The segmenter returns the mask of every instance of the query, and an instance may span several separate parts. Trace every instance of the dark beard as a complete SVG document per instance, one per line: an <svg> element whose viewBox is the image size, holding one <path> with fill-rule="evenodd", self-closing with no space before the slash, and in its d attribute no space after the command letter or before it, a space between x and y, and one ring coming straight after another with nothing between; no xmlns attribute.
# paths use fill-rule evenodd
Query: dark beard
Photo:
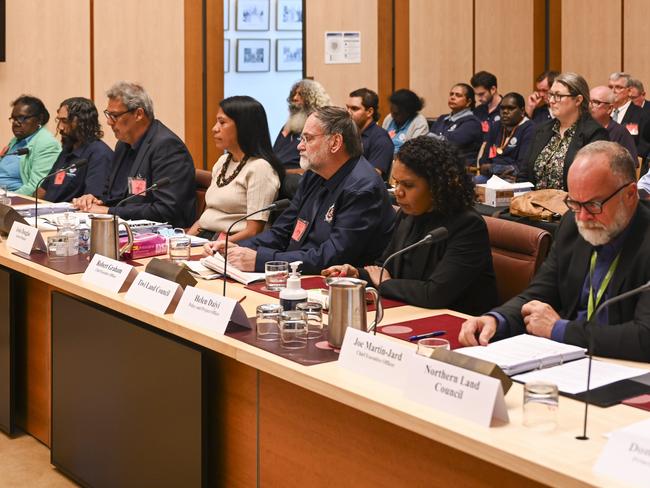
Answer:
<svg viewBox="0 0 650 488"><path fill-rule="evenodd" d="M69 135L61 134L61 143L64 151L68 152L72 150L74 146L78 141L78 139L72 135Z"/></svg>

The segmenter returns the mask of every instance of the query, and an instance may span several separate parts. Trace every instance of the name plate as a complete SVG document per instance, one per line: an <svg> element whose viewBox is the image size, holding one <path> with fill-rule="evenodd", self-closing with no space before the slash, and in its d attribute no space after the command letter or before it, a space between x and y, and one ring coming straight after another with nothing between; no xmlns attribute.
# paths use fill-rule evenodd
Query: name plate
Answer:
<svg viewBox="0 0 650 488"><path fill-rule="evenodd" d="M38 229L34 227L18 222L14 222L9 233L7 240L7 246L15 250L29 255L34 247L34 244L38 235Z"/></svg>
<svg viewBox="0 0 650 488"><path fill-rule="evenodd" d="M89 264L82 276L82 281L114 293L118 293L124 290L131 284L138 273L131 265L103 256L99 254L95 254Z"/></svg>
<svg viewBox="0 0 650 488"><path fill-rule="evenodd" d="M610 435L607 443L594 467L594 471L600 475L606 475L614 479L636 486L646 486L650 477L650 421L645 420L614 432Z"/></svg>
<svg viewBox="0 0 650 488"><path fill-rule="evenodd" d="M508 417L501 382L494 378L416 354L409 363L408 378L406 384L405 395L412 400L480 424L486 427L490 427L493 417L508 422Z"/></svg>
<svg viewBox="0 0 650 488"><path fill-rule="evenodd" d="M212 293L187 285L174 314L174 319L190 324L192 328L204 330L213 335L223 335L229 322L249 328L250 324L243 309L237 300Z"/></svg>
<svg viewBox="0 0 650 488"><path fill-rule="evenodd" d="M338 364L344 368L398 388L403 389L405 379L408 372L408 364L416 352L398 342L379 335L370 334L356 329L348 328L341 349Z"/></svg>
<svg viewBox="0 0 650 488"><path fill-rule="evenodd" d="M151 311L160 314L164 314L173 309L178 302L182 294L180 286L176 283L159 277L146 272L141 272L136 277L126 294L125 299Z"/></svg>

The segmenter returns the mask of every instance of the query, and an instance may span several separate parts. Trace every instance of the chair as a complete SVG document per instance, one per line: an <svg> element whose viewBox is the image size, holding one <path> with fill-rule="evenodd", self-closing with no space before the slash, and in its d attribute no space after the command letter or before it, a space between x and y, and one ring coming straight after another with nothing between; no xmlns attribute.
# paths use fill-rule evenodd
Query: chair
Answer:
<svg viewBox="0 0 650 488"><path fill-rule="evenodd" d="M537 270L541 266L549 251L552 239L551 235L548 231L535 227L492 217L484 216L487 225L497 285L497 290L500 303L503 303L523 291L528 285Z"/></svg>
<svg viewBox="0 0 650 488"><path fill-rule="evenodd" d="M197 211L196 215L197 219L201 216L204 211L206 206L205 199L205 194L211 183L212 177L211 171L200 169L196 169L196 174L195 178L196 184L196 199Z"/></svg>

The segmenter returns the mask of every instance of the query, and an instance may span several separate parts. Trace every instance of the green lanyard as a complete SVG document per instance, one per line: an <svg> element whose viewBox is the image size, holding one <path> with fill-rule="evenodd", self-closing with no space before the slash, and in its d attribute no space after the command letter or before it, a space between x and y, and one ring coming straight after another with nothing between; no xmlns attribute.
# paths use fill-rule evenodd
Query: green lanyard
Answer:
<svg viewBox="0 0 650 488"><path fill-rule="evenodd" d="M594 291L591 285L597 258L597 252L593 250L590 262L590 272L589 270L590 283L587 314L587 320L590 320L596 308L600 302L604 293L607 288L616 269L620 258L620 251L619 253L610 265L608 270L597 292L595 299L594 298Z"/></svg>

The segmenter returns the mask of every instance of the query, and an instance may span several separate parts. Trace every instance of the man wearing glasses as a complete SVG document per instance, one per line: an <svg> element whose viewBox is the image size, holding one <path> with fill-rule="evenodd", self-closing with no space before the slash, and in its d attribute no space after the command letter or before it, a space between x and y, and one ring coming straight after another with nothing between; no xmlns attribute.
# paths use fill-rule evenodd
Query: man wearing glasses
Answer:
<svg viewBox="0 0 650 488"><path fill-rule="evenodd" d="M168 223L175 227L190 227L196 219L195 170L191 156L185 144L169 129L154 117L153 103L143 87L137 84L122 81L115 84L107 92L108 106L104 113L108 123L118 140L110 172L101 195L88 194L72 200L75 206L84 212L116 214L125 220L142 219ZM172 183L156 191L143 191L166 176ZM129 202L116 208L118 202L130 196L135 196Z"/></svg>
<svg viewBox="0 0 650 488"><path fill-rule="evenodd" d="M650 252L646 243L650 241L650 207L639 201L635 179L634 162L628 152L617 143L598 141L586 146L579 151L568 173L568 192L566 203L570 210L563 218L557 231L549 256L524 292L483 316L472 318L463 323L458 339L465 345L486 345L491 340L527 333L585 347L593 344L593 354L639 361L650 361L650 294L635 295L603 310L596 318L593 314L598 305L608 299L647 283L650 279Z"/></svg>
<svg viewBox="0 0 650 488"><path fill-rule="evenodd" d="M610 141L619 143L629 151L634 161L637 161L637 149L634 140L630 134L626 129L611 118L611 113L613 109L614 95L608 86L598 86L590 89L590 98L589 107L590 113L596 122L605 127L608 133Z"/></svg>

